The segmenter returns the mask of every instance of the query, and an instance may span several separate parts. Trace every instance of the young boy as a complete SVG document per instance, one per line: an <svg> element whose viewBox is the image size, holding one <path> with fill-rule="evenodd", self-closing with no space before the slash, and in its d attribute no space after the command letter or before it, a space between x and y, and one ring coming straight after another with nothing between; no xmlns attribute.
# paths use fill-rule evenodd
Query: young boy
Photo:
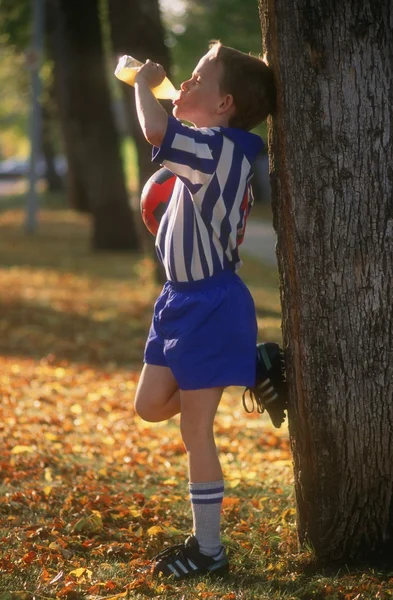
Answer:
<svg viewBox="0 0 393 600"><path fill-rule="evenodd" d="M144 136L153 146L153 160L170 169L177 177L173 193L157 233L156 249L165 269L168 280L155 304L153 319L145 349L144 364L135 399L135 411L145 420L155 422L165 420L180 413L181 435L188 455L189 485L193 516L193 534L182 544L167 549L152 560L153 576L173 576L178 579L204 573L223 574L229 569L228 558L220 540L220 514L224 491L224 482L213 433L214 419L224 388L233 385L253 387L255 380L257 329L255 307L250 293L236 273L241 265L237 246L242 239L249 210L248 195L252 164L264 144L259 137L248 132L274 111L275 91L272 72L262 60L224 46L219 42L212 42L206 55L201 58L190 79L182 83L174 102L173 116L169 116L150 91L163 80L165 73L160 65L147 61L139 70L135 83L137 113ZM193 128L182 124L180 119L192 123Z"/></svg>

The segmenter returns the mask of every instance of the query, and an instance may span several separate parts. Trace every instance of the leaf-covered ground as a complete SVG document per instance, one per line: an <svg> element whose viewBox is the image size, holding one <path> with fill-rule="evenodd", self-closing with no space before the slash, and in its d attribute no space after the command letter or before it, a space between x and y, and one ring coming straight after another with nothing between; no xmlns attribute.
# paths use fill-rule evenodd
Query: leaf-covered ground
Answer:
<svg viewBox="0 0 393 600"><path fill-rule="evenodd" d="M179 541L192 529L187 489L186 462L177 419L154 425L147 424L134 415L133 402L152 305L159 289L152 279L152 264L141 256L90 253L88 219L63 210L42 211L38 235L28 237L23 232L23 212L11 209L0 215L1 294L0 319L0 475L0 600L54 598L69 600L111 598L157 598L246 600L269 598L323 598L351 600L392 597L393 574L344 570L332 572L314 570L311 553L297 549L292 466L287 429L274 430L266 417L243 412L240 388L230 388L225 394L217 416L216 434L227 485L222 520L223 536L231 557L232 570L228 579L215 581L201 579L182 584L153 582L143 569L147 560L165 545ZM276 273L248 260L242 272L256 300L261 339L280 339L280 313Z"/></svg>

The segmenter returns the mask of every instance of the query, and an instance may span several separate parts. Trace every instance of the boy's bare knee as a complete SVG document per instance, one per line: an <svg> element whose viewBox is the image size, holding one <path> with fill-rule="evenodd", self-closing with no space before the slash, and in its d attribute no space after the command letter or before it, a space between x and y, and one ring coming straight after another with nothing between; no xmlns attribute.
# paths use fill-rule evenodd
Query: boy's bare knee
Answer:
<svg viewBox="0 0 393 600"><path fill-rule="evenodd" d="M137 415L145 421L150 422L155 422L156 420L154 417L154 412L149 404L140 400L139 398L136 398L134 404L134 408Z"/></svg>
<svg viewBox="0 0 393 600"><path fill-rule="evenodd" d="M134 401L134 408L136 413L144 420L150 422L161 422L177 414L180 410L179 398L176 398L177 384L169 368L150 365L144 365L139 382Z"/></svg>
<svg viewBox="0 0 393 600"><path fill-rule="evenodd" d="M137 396L134 403L134 408L137 415L145 421L153 423L161 422L166 420L170 417L165 410L163 403L158 404L149 400L146 396L143 397Z"/></svg>

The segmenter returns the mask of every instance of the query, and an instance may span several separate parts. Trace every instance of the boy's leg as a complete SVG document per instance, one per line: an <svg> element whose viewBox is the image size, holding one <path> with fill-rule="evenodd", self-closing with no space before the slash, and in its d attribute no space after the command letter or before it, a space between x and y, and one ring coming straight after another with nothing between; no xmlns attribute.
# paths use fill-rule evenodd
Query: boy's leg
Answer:
<svg viewBox="0 0 393 600"><path fill-rule="evenodd" d="M190 481L195 483L222 479L222 473L215 442L213 429L216 412L223 392L223 387L198 390L180 390L181 410L181 434L187 451Z"/></svg>
<svg viewBox="0 0 393 600"><path fill-rule="evenodd" d="M180 395L177 383L171 371L168 367L145 364L142 370L137 389L134 404L136 412L142 419L152 422L157 422L169 419L180 412Z"/></svg>
<svg viewBox="0 0 393 600"><path fill-rule="evenodd" d="M187 538L185 542L166 549L154 558L152 572L153 576L174 576L177 580L200 574L224 575L228 572L229 564L226 553L220 542L220 516L224 487L221 468L215 444L213 430L214 417L224 388L212 388L195 391L180 390L181 414L181 432L188 456L190 480L190 491L193 513L194 535Z"/></svg>
<svg viewBox="0 0 393 600"><path fill-rule="evenodd" d="M210 556L218 556L222 550L220 538L220 520L222 503L224 492L224 482L215 442L213 429L216 412L223 392L223 388L213 388L195 391L180 391L181 409L181 431L188 457L191 502L193 515L194 534L198 542L200 551L204 554Z"/></svg>

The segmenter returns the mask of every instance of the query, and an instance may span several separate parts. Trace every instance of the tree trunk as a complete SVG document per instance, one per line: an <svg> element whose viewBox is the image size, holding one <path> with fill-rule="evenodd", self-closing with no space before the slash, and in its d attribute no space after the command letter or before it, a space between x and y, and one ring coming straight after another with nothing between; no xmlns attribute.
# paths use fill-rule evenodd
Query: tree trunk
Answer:
<svg viewBox="0 0 393 600"><path fill-rule="evenodd" d="M135 2L120 0L109 0L108 5L108 11L111 33L112 50L116 57L126 54L131 55L143 62L148 58L163 65L170 78L170 58L168 49L165 43L160 11L158 0L139 0ZM145 139L141 130L137 116L136 110L134 89L126 84L118 82L122 88L128 129L135 142L137 153L138 165L139 197L145 183L158 168L156 164L151 161L152 147ZM161 265L157 264L157 259L151 234L141 224L141 233L145 247L156 261L156 276L160 281L164 278ZM166 110L172 109L171 102L161 101ZM134 204L138 205L138 198Z"/></svg>
<svg viewBox="0 0 393 600"><path fill-rule="evenodd" d="M76 166L75 170L77 186L82 184L93 220L93 248L103 250L131 250L138 249L139 245L127 194L119 148L119 143L111 107L111 101L106 76L98 7L98 0L84 0L83 11L75 0L49 0L54 4L56 11L56 33L63 46L59 56L58 73L62 86L62 104L66 122L69 151Z"/></svg>
<svg viewBox="0 0 393 600"><path fill-rule="evenodd" d="M42 151L46 166L46 170L45 177L48 191L53 192L59 192L64 190L63 180L57 171L55 165L56 153L52 135L52 131L53 121L50 110L45 101L41 104L42 118Z"/></svg>
<svg viewBox="0 0 393 600"><path fill-rule="evenodd" d="M65 81L63 64L65 60L66 44L62 34L63 28L63 21L59 12L58 2L53 0L46 0L45 14L46 18L45 26L48 45L48 53L53 62L53 94L57 112L64 149L67 161L66 189L67 199L70 206L74 209L81 212L89 212L89 201L87 195L87 191L82 181L83 173L78 173L78 163L75 158L73 152L73 142L71 132L68 126L68 118L66 110L67 82Z"/></svg>
<svg viewBox="0 0 393 600"><path fill-rule="evenodd" d="M170 61L168 48L164 44L164 31L161 20L158 0L139 0L135 2L120 0L111 0L108 4L108 11L111 30L112 49L116 57L126 54L131 55L143 62L148 58L163 65L169 76ZM149 177L157 170L157 166L151 162L151 146L145 139L141 131L136 113L133 87L120 83L124 90L126 108L130 132L136 143L138 159L140 190Z"/></svg>
<svg viewBox="0 0 393 600"><path fill-rule="evenodd" d="M392 550L393 522L393 295L393 136L393 11L391 0L332 0L259 0L263 35L269 61L275 73L278 93L278 109L269 132L274 221L278 236L278 254L283 312L283 329L290 389L290 432L293 452L300 542L310 542L319 558L329 561L375 556Z"/></svg>

